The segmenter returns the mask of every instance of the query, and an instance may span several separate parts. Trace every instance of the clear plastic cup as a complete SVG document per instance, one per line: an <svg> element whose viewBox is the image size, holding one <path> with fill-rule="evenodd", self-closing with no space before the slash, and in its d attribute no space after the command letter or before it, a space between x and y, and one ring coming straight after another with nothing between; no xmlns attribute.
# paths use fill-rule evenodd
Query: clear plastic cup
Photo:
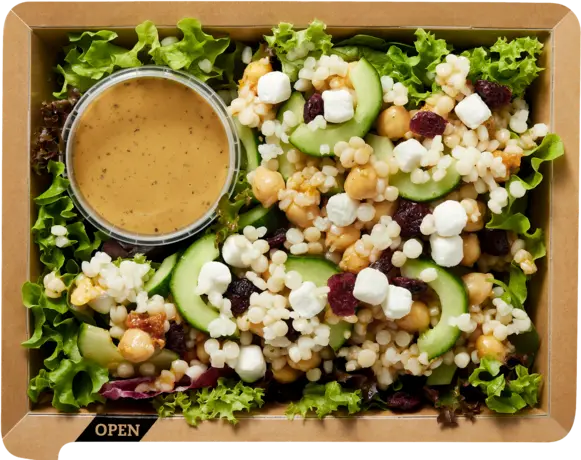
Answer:
<svg viewBox="0 0 581 460"><path fill-rule="evenodd" d="M81 98L68 117L63 129L63 137L65 144L64 162L66 166L65 174L70 182L69 193L78 210L89 223L114 239L127 243L143 246L159 246L177 242L198 234L208 227L217 217L216 211L220 198L226 194L230 196L233 191L240 168L241 146L234 123L227 111L227 107L223 101L213 89L193 76L186 73L161 66L144 66L142 67L118 71L102 80L89 89ZM113 86L126 81L144 77L151 77L168 79L185 85L201 96L214 110L223 124L227 136L229 147L229 162L228 175L219 197L209 208L205 214L187 226L170 233L157 235L141 234L126 230L109 222L97 213L85 199L80 191L75 178L72 159L73 155L72 142L67 141L73 138L81 116L90 104L105 91Z"/></svg>

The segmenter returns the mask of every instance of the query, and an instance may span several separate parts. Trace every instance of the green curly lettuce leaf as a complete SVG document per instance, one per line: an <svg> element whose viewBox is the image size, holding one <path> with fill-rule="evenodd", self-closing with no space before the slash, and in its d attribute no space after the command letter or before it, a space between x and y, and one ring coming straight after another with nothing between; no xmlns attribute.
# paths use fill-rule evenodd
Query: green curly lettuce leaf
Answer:
<svg viewBox="0 0 581 460"><path fill-rule="evenodd" d="M146 53L160 47L157 29L151 21L146 21L135 28L138 41L130 50L112 43L118 36L116 32L105 30L94 32L89 31L69 34L69 44L64 49L66 55L63 64L57 65L57 72L61 74L64 80L61 91L54 93L54 97L61 98L66 97L69 87L74 87L83 93L98 81L118 69L138 67L148 62Z"/></svg>
<svg viewBox="0 0 581 460"><path fill-rule="evenodd" d="M108 370L91 361L83 359L76 361L69 359L62 359L54 370L49 372L43 368L29 383L28 396L33 402L37 402L41 394L47 391L53 391L52 406L59 410L66 412L73 412L94 402L104 402L104 398L99 393L100 387L109 380Z"/></svg>
<svg viewBox="0 0 581 460"><path fill-rule="evenodd" d="M316 58L328 53L332 47L332 37L325 32L326 26L324 23L318 20L313 20L306 29L298 31L294 29L292 24L288 23L281 23L272 29L272 35L268 35L264 36L267 43L275 52L282 65L282 71L289 76L291 81L297 80L299 70L303 67L304 61L307 57L312 56Z"/></svg>
<svg viewBox="0 0 581 460"><path fill-rule="evenodd" d="M209 227L208 232L216 235L216 243L217 245L225 241L228 236L239 232L239 217L242 209L251 204L254 198L251 186L248 181L246 170L241 170L238 175L237 181L231 197L226 194L220 199L217 209L217 220L215 224Z"/></svg>
<svg viewBox="0 0 581 460"><path fill-rule="evenodd" d="M93 252L100 247L101 243L106 236L97 230L90 237L82 220L77 216L72 200L66 193L69 183L68 179L63 177L65 167L63 163L51 161L48 164L48 170L53 176L52 184L47 190L33 200L39 205L38 216L32 228L33 237L40 250L40 259L49 271L60 270L68 259L75 259L79 261L88 260ZM56 237L50 232L53 225L61 225L67 227L69 243L64 247L56 247Z"/></svg>
<svg viewBox="0 0 581 460"><path fill-rule="evenodd" d="M499 229L516 232L525 241L527 250L532 254L534 260L545 256L546 252L542 229L531 231L531 224L529 219L525 214L527 202L526 197L516 199L509 193L508 204L500 214L492 214L491 218L486 227L492 229ZM549 134L543 140L539 146L532 150L524 153L522 170L531 170L526 176L512 175L506 185L506 189L510 190L510 184L519 181L527 192L537 187L543 181L543 176L539 169L544 162L553 161L564 154L563 142L557 134Z"/></svg>
<svg viewBox="0 0 581 460"><path fill-rule="evenodd" d="M284 414L291 420L298 415L304 418L311 412L315 412L318 418L321 419L337 411L342 407L346 408L349 414L360 412L362 399L360 390L349 390L342 388L338 382L332 381L324 385L311 383L307 384L303 392L303 397L297 402L291 403Z"/></svg>
<svg viewBox="0 0 581 460"><path fill-rule="evenodd" d="M483 358L480 363L479 367L473 371L468 380L471 385L480 389L486 396L486 404L489 409L499 413L515 413L527 406L534 407L538 402L538 398L543 377L539 374L529 374L529 370L520 364L515 367L516 379L512 378L508 378L501 372L502 364L498 361L491 359Z"/></svg>
<svg viewBox="0 0 581 460"><path fill-rule="evenodd" d="M462 55L470 59L470 72L468 78L472 80L483 79L495 82L509 87L515 96L522 96L526 89L543 69L537 65L537 60L542 51L543 45L536 37L522 37L509 41L505 38L499 38L490 48L480 47L463 52Z"/></svg>
<svg viewBox="0 0 581 460"><path fill-rule="evenodd" d="M196 18L184 18L177 23L177 27L183 33L183 38L177 42L162 46L152 48L149 53L156 65L166 65L175 70L182 70L192 74L203 81L222 77L225 70L217 65L217 58L227 50L230 44L230 37L215 38L211 35L203 32L201 24ZM209 71L203 70L200 66L201 61L208 61L212 67Z"/></svg>
<svg viewBox="0 0 581 460"><path fill-rule="evenodd" d="M104 401L98 393L101 387L109 378L108 370L82 357L78 347L79 322L74 315L68 302L66 291L57 299L47 297L41 285L26 281L22 288L22 297L24 306L32 311L34 318L34 330L30 338L21 344L28 349L41 349L46 357L43 362L44 366L34 378L29 382L28 395L33 402L37 402L43 392L53 392L52 406L62 411L74 411L91 403ZM73 273L67 273L61 277L66 286L70 287L74 278Z"/></svg>
<svg viewBox="0 0 581 460"><path fill-rule="evenodd" d="M435 68L453 48L442 39L437 39L435 35L422 29L417 29L415 33L416 39L413 47L400 44L393 44L384 52L377 48L378 42L360 38L355 41L345 41L331 51L346 60L351 61L364 58L370 62L381 76L390 76L397 82L404 84L408 90L408 97L412 106L417 106L429 97L435 85ZM360 42L365 46L355 45Z"/></svg>
<svg viewBox="0 0 581 460"><path fill-rule="evenodd" d="M240 412L248 412L253 409L261 407L264 403L264 389L249 386L240 381L236 382L220 378L216 387L211 389L207 387L198 390L185 393L174 393L156 397L153 402L159 416L164 417L174 415L177 411L181 411L188 424L196 427L200 421L219 419L224 419L235 425L238 421L236 414Z"/></svg>

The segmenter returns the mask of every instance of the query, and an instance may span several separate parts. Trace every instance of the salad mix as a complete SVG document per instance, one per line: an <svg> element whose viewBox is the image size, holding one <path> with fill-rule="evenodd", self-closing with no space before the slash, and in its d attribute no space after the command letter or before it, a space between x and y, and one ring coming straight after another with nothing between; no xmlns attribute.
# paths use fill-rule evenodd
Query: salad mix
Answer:
<svg viewBox="0 0 581 460"><path fill-rule="evenodd" d="M130 50L115 44L116 33L108 30L71 34L57 70L64 83L40 109L44 122L31 154L33 170L53 178L50 187L34 199L39 213L32 230L44 270L39 280L23 285L23 303L33 313L33 333L23 346L42 350L43 366L30 383L28 394L33 403L48 400L59 410L71 411L124 398L150 401L161 417L182 413L189 425L220 417L236 423L238 413L257 409L269 402L287 403L287 417L359 413L369 410L413 411L430 404L439 411L438 422L455 426L458 414L472 418L483 406L498 413L514 413L537 405L543 376L531 371L540 339L526 310L527 286L545 252L542 230L531 227L527 194L542 182L541 164L563 155L563 143L544 123L530 124L527 91L541 70L537 62L543 46L535 37L499 39L490 47L460 49L419 28L413 44L393 43L376 36L356 35L343 40L332 37L317 19L302 31L282 22L259 43L244 44L205 33L196 19L182 19L177 26L181 35L161 38L150 20L136 27L137 43ZM154 64L189 73L212 86L226 102L244 148L243 166L232 194L221 199L215 223L201 236L169 246L139 247L110 239L83 220L67 193L68 183L62 158L62 126L81 94L116 70Z"/></svg>

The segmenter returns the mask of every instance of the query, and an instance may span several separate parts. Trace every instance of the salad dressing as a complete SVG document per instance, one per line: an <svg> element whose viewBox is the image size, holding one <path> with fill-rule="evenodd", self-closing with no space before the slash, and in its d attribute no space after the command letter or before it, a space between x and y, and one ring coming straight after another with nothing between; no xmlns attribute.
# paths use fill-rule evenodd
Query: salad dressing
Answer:
<svg viewBox="0 0 581 460"><path fill-rule="evenodd" d="M82 114L73 138L73 169L79 190L85 200L103 219L124 230L147 235L156 235L174 232L193 223L204 215L219 198L227 178L229 162L229 147L226 131L216 112L201 96L183 84L162 78L142 77L114 85L102 93Z"/></svg>

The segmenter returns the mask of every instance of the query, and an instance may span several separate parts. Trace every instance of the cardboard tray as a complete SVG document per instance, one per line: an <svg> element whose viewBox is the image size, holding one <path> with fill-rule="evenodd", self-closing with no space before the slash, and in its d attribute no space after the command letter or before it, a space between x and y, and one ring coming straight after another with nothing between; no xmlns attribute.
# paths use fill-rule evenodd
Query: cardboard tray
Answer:
<svg viewBox="0 0 581 460"><path fill-rule="evenodd" d="M21 303L20 288L24 281L39 274L38 257L29 234L35 211L30 199L47 185L38 183L29 166L30 137L39 123L37 106L54 90L54 75L51 69L68 31L107 28L119 31L121 40L129 44L135 39L133 27L146 19L154 21L164 35L174 32L176 22L183 17L197 17L210 32L226 32L236 39L254 41L280 20L304 26L315 17L324 21L334 36L346 36L362 31L401 40L410 40L416 26L430 29L459 47L493 43L497 36L537 35L546 45L541 64L546 69L535 84L532 103L533 121L547 123L565 142L566 156L545 168L545 180L532 197L533 223L546 229L548 256L540 263L540 272L532 282L529 309L543 341L535 366L546 377L540 408L507 418L485 413L474 423L462 420L458 429L441 430L432 410L401 416L390 413L374 413L354 418L329 418L321 422L314 420L288 422L277 407L245 419L235 428L223 423L206 423L193 430L180 417L158 420L146 434L143 441L259 441L415 441L420 434L423 441L553 441L563 438L571 429L575 414L576 365L579 120L579 21L565 6L547 4L389 3L342 3L340 7L327 3L248 3L122 2L118 3L22 3L7 15L4 31L3 192L2 379L2 433L4 444L15 455L30 458L55 458L61 446L76 440L94 418L95 413L59 414L51 407L31 407L26 394L29 375L34 371L34 357L18 345L28 337L27 314ZM117 411L136 415L142 406L131 406Z"/></svg>

